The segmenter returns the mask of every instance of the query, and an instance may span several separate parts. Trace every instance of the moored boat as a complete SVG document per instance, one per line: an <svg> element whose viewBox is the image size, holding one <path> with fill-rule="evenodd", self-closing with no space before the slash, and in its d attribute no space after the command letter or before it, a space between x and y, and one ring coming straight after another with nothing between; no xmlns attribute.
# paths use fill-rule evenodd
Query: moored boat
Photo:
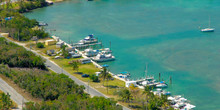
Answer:
<svg viewBox="0 0 220 110"><path fill-rule="evenodd" d="M204 28L206 29L201 29L202 32L214 32L215 29L213 28Z"/></svg>
<svg viewBox="0 0 220 110"><path fill-rule="evenodd" d="M201 29L202 32L214 32L215 29L214 28L210 28L210 16L209 18L209 27L207 28Z"/></svg>
<svg viewBox="0 0 220 110"><path fill-rule="evenodd" d="M115 57L110 54L105 54L99 53L98 55L92 58L92 60L93 60L97 62L102 62L111 61L115 60Z"/></svg>
<svg viewBox="0 0 220 110"><path fill-rule="evenodd" d="M95 37L94 39L94 35L92 34L90 35L89 35L83 39L79 41L79 43L88 44L97 43L98 41Z"/></svg>
<svg viewBox="0 0 220 110"><path fill-rule="evenodd" d="M85 49L85 51L84 52L87 57L90 57L98 55L99 51L100 50L95 50L88 48L90 49Z"/></svg>
<svg viewBox="0 0 220 110"><path fill-rule="evenodd" d="M158 88L163 88L167 87L167 83L166 85L164 81L161 81L160 83L155 86Z"/></svg>

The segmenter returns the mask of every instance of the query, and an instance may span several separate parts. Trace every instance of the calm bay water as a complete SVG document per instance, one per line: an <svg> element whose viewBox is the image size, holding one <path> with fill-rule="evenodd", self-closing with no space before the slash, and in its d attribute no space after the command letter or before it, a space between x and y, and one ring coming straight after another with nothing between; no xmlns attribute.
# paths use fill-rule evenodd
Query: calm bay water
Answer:
<svg viewBox="0 0 220 110"><path fill-rule="evenodd" d="M71 1L66 1L61 3L57 3L52 6L35 10L32 12L24 14L28 17L49 23L48 30L56 29L56 31L49 31L67 42L70 40L76 42L89 34L93 33L104 42L105 47L109 47L109 42L111 41L113 53L116 57L116 61L107 63L110 69L113 73L118 73L124 71L130 71L133 79L137 78L144 77L145 65L148 64L148 75L153 75L157 78L159 71L162 75L163 79L168 82L169 76L172 76L173 80L173 84L167 89L174 94L178 94L183 95L191 101L191 103L196 105L198 110L215 110L220 109L220 29L220 1L218 0L128 0L96 0L92 2L88 2L85 0L75 0ZM208 25L209 15L211 18L211 25L217 30L213 33L201 33L199 27L207 27Z"/></svg>

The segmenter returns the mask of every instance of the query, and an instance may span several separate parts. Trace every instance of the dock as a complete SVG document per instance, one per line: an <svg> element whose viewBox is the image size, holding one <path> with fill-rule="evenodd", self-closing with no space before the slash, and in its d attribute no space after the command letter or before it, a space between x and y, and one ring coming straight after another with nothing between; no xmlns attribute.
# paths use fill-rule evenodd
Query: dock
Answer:
<svg viewBox="0 0 220 110"><path fill-rule="evenodd" d="M106 71L113 76L113 78L120 80L125 82L125 85L130 84L127 82L136 82L136 86L141 89L146 89L144 88L146 87L141 84L143 81L154 80L154 77L147 77L143 79L140 79L135 81L131 81L127 80L124 78L120 78L115 74L109 71ZM181 109L179 108L192 109L196 107L197 106L192 105L189 103L184 102L185 105L183 106L180 105L179 102L180 101L175 102L175 104L170 105L175 108L173 109ZM71 48L75 46L73 46L65 42L60 39L58 38L60 37L53 36L51 37L57 41L62 42L64 42L64 45L66 45ZM76 48L74 49L78 52L77 53L81 54L83 58L92 59L88 57L83 53L83 52L78 49L80 48ZM98 68L102 69L103 67L96 62L92 60L91 59L91 64L92 62L94 66L95 65ZM160 82L154 82L150 84L147 84L147 86L151 86L156 87L156 85L160 84ZM88 46L89 46L89 44L85 44ZM174 98L172 97L170 96L170 98ZM169 97L168 100L170 100ZM95 45L94 43L93 45ZM152 90L151 92L153 92ZM171 101L173 101L172 99ZM181 103L183 103L182 101Z"/></svg>
<svg viewBox="0 0 220 110"><path fill-rule="evenodd" d="M70 48L74 47L60 39L59 38L60 37L53 36L51 37L57 41L59 39L59 42L64 42L64 45L66 45ZM126 82L126 80L122 78L117 77L115 74L109 71L107 72L113 76L113 77L122 81ZM76 48L76 51L80 54L81 54L83 58L89 58L90 60L90 58L86 56L83 52ZM102 69L101 68L103 67L96 62L92 60L91 61L93 64L94 65L98 68Z"/></svg>

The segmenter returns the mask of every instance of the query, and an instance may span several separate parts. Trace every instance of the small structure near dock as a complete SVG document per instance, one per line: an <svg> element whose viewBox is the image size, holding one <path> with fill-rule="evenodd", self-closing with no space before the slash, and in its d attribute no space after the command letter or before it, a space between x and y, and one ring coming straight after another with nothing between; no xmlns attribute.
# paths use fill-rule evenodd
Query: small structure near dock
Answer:
<svg viewBox="0 0 220 110"><path fill-rule="evenodd" d="M61 41L56 43L56 48L62 48L62 47L64 44L65 43Z"/></svg>
<svg viewBox="0 0 220 110"><path fill-rule="evenodd" d="M85 59L80 59L80 62L83 64L91 63L91 59L87 58L83 58Z"/></svg>
<svg viewBox="0 0 220 110"><path fill-rule="evenodd" d="M55 36L51 36L55 41L59 42L60 38Z"/></svg>
<svg viewBox="0 0 220 110"><path fill-rule="evenodd" d="M137 84L136 81L126 81L126 85L124 86L129 87L133 84L136 88Z"/></svg>
<svg viewBox="0 0 220 110"><path fill-rule="evenodd" d="M45 45L49 46L47 45L52 45L56 44L56 41L53 39L49 39L51 40L47 40L45 41Z"/></svg>

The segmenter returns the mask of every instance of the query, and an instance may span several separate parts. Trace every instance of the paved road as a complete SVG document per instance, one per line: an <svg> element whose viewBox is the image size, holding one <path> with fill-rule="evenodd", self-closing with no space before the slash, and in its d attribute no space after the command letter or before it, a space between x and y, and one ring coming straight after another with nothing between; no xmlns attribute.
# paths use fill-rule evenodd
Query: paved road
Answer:
<svg viewBox="0 0 220 110"><path fill-rule="evenodd" d="M81 85L85 86L85 91L87 92L92 96L102 96L107 98L107 96L106 96L95 89L89 86L85 83L73 76L69 73L64 70L61 69L63 68L61 68L57 65L50 61L51 60L46 59L46 66L55 72L61 74L59 73L63 73L68 76L73 80L79 85Z"/></svg>
<svg viewBox="0 0 220 110"><path fill-rule="evenodd" d="M24 97L19 94L20 93L15 92L17 91L15 90L9 85L1 78L0 79L0 90L1 90L5 93L9 93L11 97L10 97L16 104L17 102L18 108L20 110L22 109L22 103L27 102L27 100L23 98Z"/></svg>
<svg viewBox="0 0 220 110"><path fill-rule="evenodd" d="M55 72L61 74L59 73L63 73L68 76L73 80L79 85L81 85L85 86L85 92L87 92L92 96L102 96L106 98L108 98L108 97L98 91L90 86L89 86L85 83L73 76L69 73L64 70L56 64L48 59L47 57L41 56L46 59L46 66ZM24 46L24 44L17 42L13 42L15 43L22 46L28 50L31 51L37 55L38 55L42 56L36 52L37 51L31 50L31 49ZM123 105L123 110L130 110L130 109L124 106ZM8 40L12 42L11 40L6 38Z"/></svg>

